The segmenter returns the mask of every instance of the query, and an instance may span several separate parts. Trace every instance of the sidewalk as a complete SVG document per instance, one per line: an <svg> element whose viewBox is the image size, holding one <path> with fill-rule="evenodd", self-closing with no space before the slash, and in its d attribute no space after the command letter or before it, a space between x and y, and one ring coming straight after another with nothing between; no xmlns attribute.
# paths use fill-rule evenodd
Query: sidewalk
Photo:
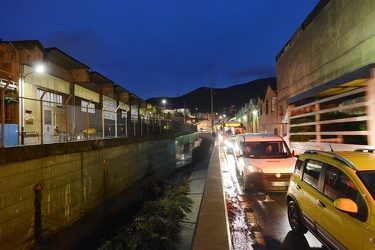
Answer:
<svg viewBox="0 0 375 250"><path fill-rule="evenodd" d="M178 249L184 250L197 249L231 249L226 206L221 175L221 171L217 141L214 146L210 151L205 159L197 163L190 177L190 189L189 196L194 202L191 213L187 217L181 224L183 228L181 232L181 243Z"/></svg>
<svg viewBox="0 0 375 250"><path fill-rule="evenodd" d="M193 203L192 211L187 217L184 221L180 222L183 228L181 232L181 243L178 249L185 250L192 249L194 234L195 236L195 231L198 219L198 217L206 181L207 173L211 155L213 150L210 150L209 154L204 160L197 163L189 179L190 183L190 189L188 197L192 199Z"/></svg>

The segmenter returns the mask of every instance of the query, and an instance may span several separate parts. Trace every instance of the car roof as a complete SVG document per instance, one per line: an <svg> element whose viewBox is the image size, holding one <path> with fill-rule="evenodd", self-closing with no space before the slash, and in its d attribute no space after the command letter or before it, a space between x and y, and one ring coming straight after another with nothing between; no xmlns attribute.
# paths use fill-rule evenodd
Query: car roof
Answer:
<svg viewBox="0 0 375 250"><path fill-rule="evenodd" d="M349 165L356 170L361 171L371 170L375 170L375 153L371 152L367 152L345 151L334 151L330 152L324 151L307 151L304 153L313 153L327 156L341 161L344 162Z"/></svg>
<svg viewBox="0 0 375 250"><path fill-rule="evenodd" d="M259 141L257 142L264 141L282 141L282 138L279 136L273 134L257 133L248 133L239 135L238 136L242 137L241 140L242 141L246 142Z"/></svg>

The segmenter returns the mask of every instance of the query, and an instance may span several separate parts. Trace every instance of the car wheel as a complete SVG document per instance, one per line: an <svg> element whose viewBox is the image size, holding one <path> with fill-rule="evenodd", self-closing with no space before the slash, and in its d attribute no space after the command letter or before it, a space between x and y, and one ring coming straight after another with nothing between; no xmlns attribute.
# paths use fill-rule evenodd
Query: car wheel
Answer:
<svg viewBox="0 0 375 250"><path fill-rule="evenodd" d="M297 205L293 200L288 203L288 218L290 226L293 229L291 230L304 234L308 231L307 230L305 226L304 226L299 213L298 205Z"/></svg>

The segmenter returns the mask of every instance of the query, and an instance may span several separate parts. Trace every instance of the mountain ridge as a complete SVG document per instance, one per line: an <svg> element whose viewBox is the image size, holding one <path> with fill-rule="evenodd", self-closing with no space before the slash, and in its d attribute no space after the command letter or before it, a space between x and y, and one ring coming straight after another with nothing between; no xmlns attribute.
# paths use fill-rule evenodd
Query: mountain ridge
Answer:
<svg viewBox="0 0 375 250"><path fill-rule="evenodd" d="M241 84L234 85L226 88L212 88L213 104L213 112L223 113L229 115L233 115L242 107L252 99L259 97L263 99L268 85L270 85L272 89L276 89L276 77L267 77ZM178 97L156 97L147 99L146 101L154 106L165 107L169 109L188 108L194 113L198 112L207 113L211 113L211 88L207 87L200 87L188 93ZM166 104L162 104L162 100L166 100Z"/></svg>

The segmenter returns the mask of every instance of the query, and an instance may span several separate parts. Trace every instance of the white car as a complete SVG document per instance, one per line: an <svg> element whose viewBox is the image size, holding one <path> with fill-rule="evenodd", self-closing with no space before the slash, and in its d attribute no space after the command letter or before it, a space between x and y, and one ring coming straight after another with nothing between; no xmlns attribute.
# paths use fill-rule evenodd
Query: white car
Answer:
<svg viewBox="0 0 375 250"><path fill-rule="evenodd" d="M235 160L238 173L241 178L244 190L259 191L286 191L288 187L291 175L292 175L296 159L292 154L288 147L286 142L279 136L270 134L248 133L245 134L237 135L235 146Z"/></svg>

